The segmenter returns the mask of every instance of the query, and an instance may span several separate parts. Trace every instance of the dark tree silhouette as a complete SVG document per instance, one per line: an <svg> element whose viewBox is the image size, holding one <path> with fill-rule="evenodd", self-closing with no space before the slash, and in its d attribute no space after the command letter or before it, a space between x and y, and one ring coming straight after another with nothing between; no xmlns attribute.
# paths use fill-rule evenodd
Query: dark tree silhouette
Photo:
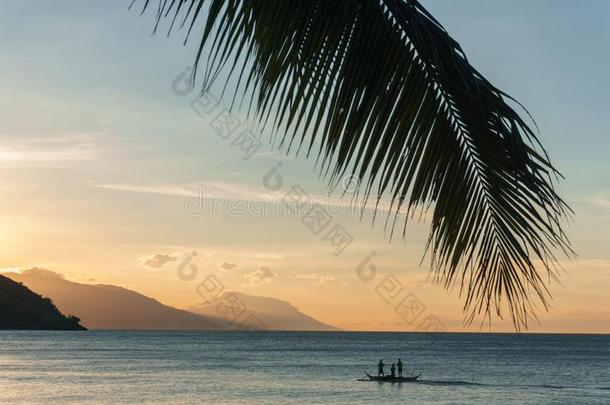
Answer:
<svg viewBox="0 0 610 405"><path fill-rule="evenodd" d="M74 316L64 316L56 307L50 298L42 297L21 284L14 281L4 276L0 275L0 329L69 330L83 330L87 329L80 325L80 319Z"/></svg>

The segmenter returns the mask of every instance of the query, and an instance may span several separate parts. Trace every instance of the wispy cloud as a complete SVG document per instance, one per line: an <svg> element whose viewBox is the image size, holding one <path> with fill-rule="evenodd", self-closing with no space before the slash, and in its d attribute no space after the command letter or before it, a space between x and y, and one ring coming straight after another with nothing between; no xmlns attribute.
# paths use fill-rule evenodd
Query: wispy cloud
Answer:
<svg viewBox="0 0 610 405"><path fill-rule="evenodd" d="M600 208L609 209L610 209L610 199L598 194L590 199L589 201L594 205Z"/></svg>
<svg viewBox="0 0 610 405"><path fill-rule="evenodd" d="M85 135L72 135L70 136L51 136L36 138L24 136L2 136L0 143L0 165L9 165L14 168L17 165L54 165L69 162L77 162L94 160L99 156L99 152L95 145L91 136Z"/></svg>
<svg viewBox="0 0 610 405"><path fill-rule="evenodd" d="M194 183L138 185L117 183L97 184L95 186L106 189L126 192L155 194L191 198L200 202L212 200L219 201L241 201L251 203L274 204L281 206L288 190L280 192L272 192L260 187L254 187L238 183L205 180ZM346 209L359 215L361 204L348 196L343 197L332 195L309 194L309 204L317 204L333 210ZM374 198L369 198L364 208L371 211L386 212L393 212L394 208L387 199L383 199L377 204ZM424 220L428 217L423 212L420 219ZM406 214L406 210L402 208L400 214ZM416 218L420 218L418 211Z"/></svg>
<svg viewBox="0 0 610 405"><path fill-rule="evenodd" d="M262 253L257 253L253 255L254 258L261 259L266 259L271 260L282 261L286 259L286 256L282 254L273 253L261 252Z"/></svg>
<svg viewBox="0 0 610 405"><path fill-rule="evenodd" d="M182 186L170 185L159 185L145 186L121 184L96 184L97 187L112 190L137 193L156 194L164 195L186 197L193 197L197 195L196 191Z"/></svg>
<svg viewBox="0 0 610 405"><path fill-rule="evenodd" d="M22 268L18 267L3 267L5 268L0 268L0 273L16 273L18 274L22 272Z"/></svg>
<svg viewBox="0 0 610 405"><path fill-rule="evenodd" d="M311 281L316 282L320 284L325 284L332 281L336 280L335 276L316 273L309 273L305 274L298 274L296 277L299 279Z"/></svg>
<svg viewBox="0 0 610 405"><path fill-rule="evenodd" d="M96 184L97 187L112 190L128 192L167 195L182 197L194 197L204 199L239 200L273 201L281 199L282 194L275 193L271 193L261 188L255 188L240 184L217 181L206 181L208 180L195 183L167 184L139 185L110 183L112 184Z"/></svg>

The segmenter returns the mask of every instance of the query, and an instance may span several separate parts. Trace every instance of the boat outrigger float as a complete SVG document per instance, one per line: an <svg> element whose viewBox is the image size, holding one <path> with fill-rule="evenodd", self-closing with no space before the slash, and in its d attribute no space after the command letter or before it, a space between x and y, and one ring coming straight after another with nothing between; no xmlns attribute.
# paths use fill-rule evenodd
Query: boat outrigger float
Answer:
<svg viewBox="0 0 610 405"><path fill-rule="evenodd" d="M372 376L365 371L367 378L358 379L358 381L367 381L390 382L412 382L417 380L421 376L421 372L417 375L413 376L403 377L395 376L397 377L387 376Z"/></svg>

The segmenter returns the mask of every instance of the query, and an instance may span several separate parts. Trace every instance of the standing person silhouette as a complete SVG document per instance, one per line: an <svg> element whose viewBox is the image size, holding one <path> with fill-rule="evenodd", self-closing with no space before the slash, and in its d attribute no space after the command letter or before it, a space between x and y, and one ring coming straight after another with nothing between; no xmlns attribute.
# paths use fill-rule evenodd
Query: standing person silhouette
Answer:
<svg viewBox="0 0 610 405"><path fill-rule="evenodd" d="M402 377L403 371L403 364L400 358L399 358L397 363L398 373L399 377Z"/></svg>
<svg viewBox="0 0 610 405"><path fill-rule="evenodd" d="M391 369L391 377L394 378L396 377L395 372L396 369L395 364L392 364L390 371Z"/></svg>
<svg viewBox="0 0 610 405"><path fill-rule="evenodd" d="M381 359L380 360L378 364L378 376L385 376L384 371L384 367L385 365Z"/></svg>

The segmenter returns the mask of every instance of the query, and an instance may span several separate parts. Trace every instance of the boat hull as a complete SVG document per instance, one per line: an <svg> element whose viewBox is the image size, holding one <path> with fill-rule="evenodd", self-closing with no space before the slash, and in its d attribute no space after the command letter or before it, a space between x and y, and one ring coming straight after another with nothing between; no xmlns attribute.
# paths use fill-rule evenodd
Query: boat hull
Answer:
<svg viewBox="0 0 610 405"><path fill-rule="evenodd" d="M374 376L370 375L366 372L367 378L358 379L358 381L366 381L389 382L412 382L417 380L421 375L421 374L415 375L417 376L402 377L380 376Z"/></svg>

